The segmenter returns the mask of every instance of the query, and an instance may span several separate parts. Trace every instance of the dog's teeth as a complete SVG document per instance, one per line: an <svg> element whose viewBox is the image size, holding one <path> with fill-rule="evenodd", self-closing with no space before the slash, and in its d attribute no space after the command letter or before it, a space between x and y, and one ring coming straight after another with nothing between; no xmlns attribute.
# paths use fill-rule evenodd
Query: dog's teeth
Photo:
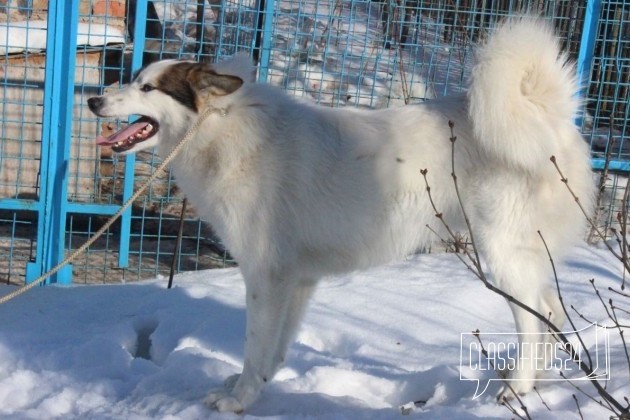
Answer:
<svg viewBox="0 0 630 420"><path fill-rule="evenodd" d="M145 128L146 131L149 131L153 129L153 128L152 124L147 124L147 126Z"/></svg>

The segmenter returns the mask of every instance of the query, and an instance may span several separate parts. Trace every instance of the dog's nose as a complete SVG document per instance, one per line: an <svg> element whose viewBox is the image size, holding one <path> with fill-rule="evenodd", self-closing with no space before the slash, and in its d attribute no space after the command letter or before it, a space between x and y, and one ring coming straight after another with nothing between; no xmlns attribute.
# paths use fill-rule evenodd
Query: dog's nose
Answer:
<svg viewBox="0 0 630 420"><path fill-rule="evenodd" d="M95 113L102 107L103 102L103 98L101 97L93 97L88 99L88 105L90 110Z"/></svg>

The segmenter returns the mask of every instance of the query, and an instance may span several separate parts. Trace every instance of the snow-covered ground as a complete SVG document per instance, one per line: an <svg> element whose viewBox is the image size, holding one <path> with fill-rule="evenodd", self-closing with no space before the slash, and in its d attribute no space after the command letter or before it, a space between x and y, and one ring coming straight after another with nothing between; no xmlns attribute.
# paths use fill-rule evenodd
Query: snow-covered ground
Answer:
<svg viewBox="0 0 630 420"><path fill-rule="evenodd" d="M129 285L37 288L0 307L0 417L16 419L30 418L99 419L195 419L220 417L202 405L205 392L241 369L244 325L244 292L238 268L184 274L175 277L175 287L167 291L165 278ZM322 281L296 341L290 348L286 364L260 398L245 414L245 418L389 419L402 417L400 406L421 400L427 403L412 408L409 418L507 418L511 412L493 401L500 383L492 382L487 393L474 401L475 381L460 380L460 336L478 328L484 333L514 331L507 303L484 288L452 254L416 255L396 264ZM600 303L592 292L589 279L594 278L604 297L620 300L606 288L620 286L620 265L604 250L585 246L574 249L566 263L559 265L564 301L575 306L590 320L610 324ZM533 392L523 399L533 418L580 418L571 394L577 394L584 419L607 418L608 413L563 381L540 383L540 397ZM610 376L606 389L618 398L630 395L630 374L618 332L610 329ZM576 382L582 389L594 394L587 382ZM0 294L9 293L14 287L0 286ZM486 372L478 378L493 379L495 374ZM576 319L579 328L588 324Z"/></svg>
<svg viewBox="0 0 630 420"><path fill-rule="evenodd" d="M28 21L4 23L0 24L0 54L8 54L26 51L35 52L33 51L45 50L47 39L47 22L42 20L28 20ZM121 30L113 26L109 26L101 24L95 24L79 23L77 29L77 45L83 45L98 46L113 43L124 43L125 37Z"/></svg>

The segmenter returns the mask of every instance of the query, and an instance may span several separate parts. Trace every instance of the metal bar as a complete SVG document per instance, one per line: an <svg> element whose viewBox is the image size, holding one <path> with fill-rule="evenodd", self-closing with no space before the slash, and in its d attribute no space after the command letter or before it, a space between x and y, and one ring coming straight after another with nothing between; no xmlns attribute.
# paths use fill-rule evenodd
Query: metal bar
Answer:
<svg viewBox="0 0 630 420"><path fill-rule="evenodd" d="M68 202L65 207L66 213L98 215L112 215L116 213L120 207L120 205L107 204L98 204L74 202ZM0 199L0 209L9 210L40 211L42 203L36 200L14 199Z"/></svg>
<svg viewBox="0 0 630 420"><path fill-rule="evenodd" d="M55 113L54 100L58 93L55 77L56 53L57 44L54 36L47 36L45 70L42 124L40 180L40 210L38 214L38 224L35 260L27 265L25 282L28 283L45 271L46 261L49 250L49 228L50 222L49 218L50 196L49 192L51 176L47 176L51 171L54 150L48 140L55 125L53 111ZM49 5L47 25L47 35L61 31L62 23L58 22L60 15L63 20L63 10L60 13L59 8L63 9L64 4L58 4L54 2Z"/></svg>
<svg viewBox="0 0 630 420"><path fill-rule="evenodd" d="M609 171L626 172L630 172L630 162L626 161L613 160L609 162L608 169ZM596 158L592 159L592 169L599 170L603 170L605 166L605 159L601 158Z"/></svg>
<svg viewBox="0 0 630 420"><path fill-rule="evenodd" d="M148 0L137 0L135 14L135 23L133 37L134 45L132 55L132 72L142 67L146 31ZM119 253L118 264L119 268L127 268L129 263L129 256L132 210L130 206L121 216ZM123 193L122 202L124 202L133 195L136 159L134 154L126 155L123 188Z"/></svg>
<svg viewBox="0 0 630 420"><path fill-rule="evenodd" d="M597 30L601 8L601 0L587 0L583 27L576 67L576 76L579 84L583 87L582 92L582 97L585 97L588 92L588 87L597 37ZM581 113L576 120L577 127L582 127L584 118Z"/></svg>
<svg viewBox="0 0 630 420"><path fill-rule="evenodd" d="M206 0L197 0L196 19L196 34L195 38L196 44L195 46L196 58L197 61L202 61L204 37L205 23L205 4Z"/></svg>
<svg viewBox="0 0 630 420"><path fill-rule="evenodd" d="M65 251L65 231L67 208L67 180L73 108L79 0L73 0L62 2L50 2L48 12L43 116L42 121L42 164L41 173L47 175L42 177L40 200L43 200L38 219L38 236L36 261L27 266L26 282L32 281L36 275L49 270L63 260ZM69 284L72 280L72 269L70 265L48 279L49 283Z"/></svg>
<svg viewBox="0 0 630 420"><path fill-rule="evenodd" d="M73 202L69 202L66 208L68 213L79 214L102 215L113 215L119 210L121 206L117 204L97 204L89 203Z"/></svg>
<svg viewBox="0 0 630 420"><path fill-rule="evenodd" d="M271 47L273 28L273 24L274 0L259 0L258 5L258 18L256 32L256 42L254 50L254 59L259 69L258 81L267 82L271 56Z"/></svg>
<svg viewBox="0 0 630 420"><path fill-rule="evenodd" d="M168 283L167 288L171 290L173 283L173 279L176 271L178 271L180 253L184 227L185 220L185 216L187 204L187 199L185 198L183 199L179 223L178 232L175 243L173 253L170 270Z"/></svg>
<svg viewBox="0 0 630 420"><path fill-rule="evenodd" d="M264 24L264 14L266 7L266 0L257 0L256 5L257 15L256 13L257 18L255 32L253 50L252 55L254 62L258 65L260 61L260 56L263 36Z"/></svg>
<svg viewBox="0 0 630 420"><path fill-rule="evenodd" d="M41 178L41 174L48 174L50 149L49 144L43 141L49 131L51 126L50 117L50 99L52 96L53 84L52 79L48 77L52 71L53 65L52 60L54 49L53 37L47 37L47 47L49 52L46 56L45 73L43 115L42 116L42 135L40 159L39 179L47 179L47 176ZM45 249L44 241L47 221L45 217L45 200L46 186L45 182L41 182L39 193L39 197L37 223L37 232L35 246L35 259L26 264L25 282L28 283L41 275L42 271L42 263L41 259ZM53 2L49 6L48 13L47 30L50 35L56 27L57 2Z"/></svg>
<svg viewBox="0 0 630 420"><path fill-rule="evenodd" d="M41 202L36 200L14 199L0 199L0 209L9 210L18 210L37 211L37 212L41 211Z"/></svg>
<svg viewBox="0 0 630 420"><path fill-rule="evenodd" d="M68 200L67 194L68 186L68 169L72 138L75 75L77 46L77 35L79 19L79 0L74 0L66 3L64 13L61 66L60 101L62 113L59 117L56 136L50 138L51 144L57 146L56 166L57 170L54 177L55 186L53 192L53 209L58 209L53 219L54 226L52 250L49 269L53 267L63 260L65 256L65 242L66 220ZM72 280L72 266L68 265L61 271L51 281L62 284L70 284Z"/></svg>

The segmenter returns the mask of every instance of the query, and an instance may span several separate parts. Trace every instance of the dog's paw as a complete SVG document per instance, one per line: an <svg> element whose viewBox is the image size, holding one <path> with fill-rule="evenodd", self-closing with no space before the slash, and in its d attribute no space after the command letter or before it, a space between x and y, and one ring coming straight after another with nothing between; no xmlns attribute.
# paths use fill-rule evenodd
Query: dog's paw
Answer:
<svg viewBox="0 0 630 420"><path fill-rule="evenodd" d="M232 412L236 414L241 414L244 412L244 408L241 402L236 398L230 395L224 388L209 391L204 403L208 408L222 412Z"/></svg>
<svg viewBox="0 0 630 420"><path fill-rule="evenodd" d="M236 374L227 378L224 382L224 387L211 390L208 394L204 402L204 403L208 408L222 412L233 412L237 414L242 414L244 407L242 403L235 397L231 394L241 374Z"/></svg>
<svg viewBox="0 0 630 420"><path fill-rule="evenodd" d="M224 387L211 390L205 400L205 405L212 409L222 412L232 412L240 414L257 399L264 384L264 380L251 379L252 376L242 375L234 375L227 378L224 383ZM246 380L249 376L250 380Z"/></svg>

